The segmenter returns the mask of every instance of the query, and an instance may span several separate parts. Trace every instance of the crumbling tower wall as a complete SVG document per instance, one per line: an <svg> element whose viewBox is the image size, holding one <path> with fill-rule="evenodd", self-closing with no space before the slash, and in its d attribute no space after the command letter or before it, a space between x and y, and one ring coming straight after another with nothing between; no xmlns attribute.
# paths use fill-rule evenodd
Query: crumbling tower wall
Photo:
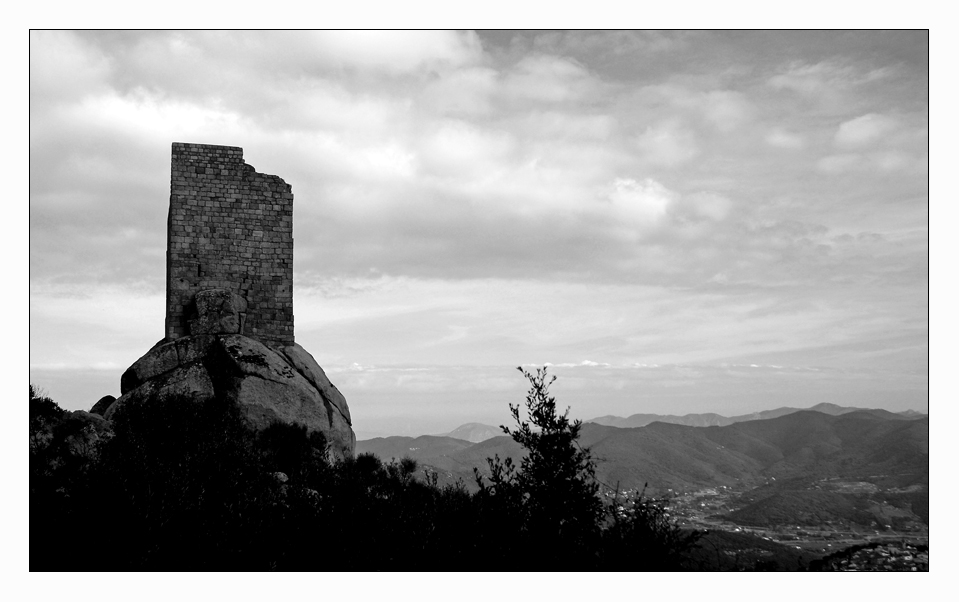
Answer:
<svg viewBox="0 0 959 602"><path fill-rule="evenodd" d="M168 228L165 337L169 340L193 334L220 332L238 332L275 347L294 344L292 281L293 255L292 216L293 195L290 186L280 177L259 173L243 161L242 147L173 143ZM236 326L217 329L204 322L203 315L212 303L223 301L226 314L231 312Z"/></svg>

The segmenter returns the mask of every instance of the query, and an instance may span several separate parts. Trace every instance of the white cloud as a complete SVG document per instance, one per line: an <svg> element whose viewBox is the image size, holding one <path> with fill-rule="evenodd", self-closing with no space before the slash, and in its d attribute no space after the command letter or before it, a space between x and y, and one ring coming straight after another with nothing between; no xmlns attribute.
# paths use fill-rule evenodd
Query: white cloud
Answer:
<svg viewBox="0 0 959 602"><path fill-rule="evenodd" d="M818 94L825 86L827 78L831 76L833 70L825 63L812 65L793 64L784 71L773 76L767 81L773 88L793 90L808 95Z"/></svg>
<svg viewBox="0 0 959 602"><path fill-rule="evenodd" d="M816 166L819 171L832 174L838 174L858 169L864 165L864 159L860 154L835 154L824 157L817 162Z"/></svg>
<svg viewBox="0 0 959 602"><path fill-rule="evenodd" d="M556 103L579 100L594 90L598 84L581 65L564 58L545 55L536 55L523 58L508 72L503 83L503 92L507 98L516 98L543 102Z"/></svg>
<svg viewBox="0 0 959 602"><path fill-rule="evenodd" d="M563 31L549 31L536 34L532 46L537 50L563 55L577 55L598 56L602 60L607 60L611 57L628 56L641 56L648 57L653 54L679 50L687 44L685 38L696 34L683 31L668 31L636 30L614 31L565 30Z"/></svg>
<svg viewBox="0 0 959 602"><path fill-rule="evenodd" d="M781 71L768 79L767 83L775 89L782 89L795 91L807 96L820 96L838 88L869 80L871 74L860 75L852 68L834 61L823 61L813 64L794 62L780 70Z"/></svg>
<svg viewBox="0 0 959 602"><path fill-rule="evenodd" d="M393 73L405 73L427 68L457 67L472 64L479 60L482 50L478 37L473 32L421 31L406 30L374 31L338 30L313 32L314 48L324 61L336 63L346 66L381 70Z"/></svg>
<svg viewBox="0 0 959 602"><path fill-rule="evenodd" d="M594 368L598 367L605 368L611 367L611 364L603 362L596 362L589 360L584 360L580 362L568 362L558 363L546 362L542 364L530 363L525 363L521 365L525 367L537 368L542 366L548 368Z"/></svg>
<svg viewBox="0 0 959 602"><path fill-rule="evenodd" d="M612 205L613 211L618 221L622 219L622 225L627 228L652 226L656 224L665 216L670 205L674 202L678 195L654 180L648 178L640 182L629 178L619 178L614 181L608 197Z"/></svg>
<svg viewBox="0 0 959 602"><path fill-rule="evenodd" d="M704 125L723 133L728 133L738 129L749 122L756 112L754 104L744 93L731 90L702 88L709 85L713 82L704 82L699 85L670 83L645 86L634 93L637 102L654 115L661 114L665 104L667 119L675 122L681 118L696 123Z"/></svg>
<svg viewBox="0 0 959 602"><path fill-rule="evenodd" d="M525 135L533 136L538 139L547 138L557 138L565 142L572 143L582 139L602 141L608 139L615 132L616 120L612 116L603 114L583 114L578 111L569 111L565 112L548 110L549 111L533 111L519 122Z"/></svg>
<svg viewBox="0 0 959 602"><path fill-rule="evenodd" d="M242 116L234 110L215 104L200 105L186 102L161 100L150 94L139 94L123 96L112 94L107 96L89 98L77 107L77 112L71 117L76 120L93 121L101 127L122 131L133 137L146 137L156 140L178 140L182 137L228 136L230 131L237 137L240 133Z"/></svg>
<svg viewBox="0 0 959 602"><path fill-rule="evenodd" d="M898 171L912 166L916 163L913 157L899 151L891 150L889 151L879 152L871 154L869 158L875 166L884 171Z"/></svg>
<svg viewBox="0 0 959 602"><path fill-rule="evenodd" d="M405 179L410 179L415 173L415 155L396 142L366 149L362 153L366 167L363 172L368 175L380 175L395 176Z"/></svg>
<svg viewBox="0 0 959 602"><path fill-rule="evenodd" d="M898 122L890 117L874 113L870 113L841 123L835 135L834 141L837 146L848 148L858 148L870 145L881 140L897 128Z"/></svg>
<svg viewBox="0 0 959 602"><path fill-rule="evenodd" d="M490 68L478 66L454 70L442 75L438 79L429 81L424 87L422 96L424 104L434 109L441 114L485 115L491 111L491 99L497 87L497 72Z"/></svg>
<svg viewBox="0 0 959 602"><path fill-rule="evenodd" d="M730 199L722 195L711 192L697 192L684 197L684 201L693 207L694 212L700 216L716 221L720 221L725 219L729 213L732 207L732 203Z"/></svg>
<svg viewBox="0 0 959 602"><path fill-rule="evenodd" d="M670 167L685 163L699 155L700 151L695 134L678 120L671 119L649 127L641 134L635 138L634 143L641 152L645 161L651 164Z"/></svg>
<svg viewBox="0 0 959 602"><path fill-rule="evenodd" d="M465 176L482 177L495 173L515 148L515 142L512 136L507 132L486 129L462 120L446 120L439 123L435 129L424 137L420 147L420 155L425 169L429 170L430 175L442 178L461 178Z"/></svg>
<svg viewBox="0 0 959 602"><path fill-rule="evenodd" d="M284 82L262 93L262 108L255 109L251 118L266 130L296 131L313 130L348 133L353 136L369 139L378 138L410 120L412 101L402 95L372 94L353 89L342 82L336 82L318 78Z"/></svg>
<svg viewBox="0 0 959 602"><path fill-rule="evenodd" d="M31 363L30 368L31 371L50 371L54 372L65 371L94 371L120 373L130 366L114 362L77 362L71 363L57 362L55 363Z"/></svg>
<svg viewBox="0 0 959 602"><path fill-rule="evenodd" d="M906 172L916 174L924 173L927 168L925 160L897 150L887 150L868 153L845 153L828 155L819 160L816 165L818 170L825 173L834 174L868 171L875 173L880 172Z"/></svg>
<svg viewBox="0 0 959 602"><path fill-rule="evenodd" d="M705 93L697 100L707 121L721 132L731 132L749 120L753 112L753 107L743 93L725 90L718 90Z"/></svg>
<svg viewBox="0 0 959 602"><path fill-rule="evenodd" d="M106 87L106 80L111 72L111 59L82 41L79 37L71 32L59 31L39 31L35 30L30 32L30 95L31 103L82 98L89 94L102 92Z"/></svg>
<svg viewBox="0 0 959 602"><path fill-rule="evenodd" d="M116 370L117 380L122 371L145 352L163 335L164 294L128 283L122 286L112 285L69 285L33 281L30 289L31 349L30 358L31 370Z"/></svg>
<svg viewBox="0 0 959 602"><path fill-rule="evenodd" d="M766 135L764 139L768 145L778 148L789 149L798 149L805 146L805 138L800 134L778 127L773 127Z"/></svg>

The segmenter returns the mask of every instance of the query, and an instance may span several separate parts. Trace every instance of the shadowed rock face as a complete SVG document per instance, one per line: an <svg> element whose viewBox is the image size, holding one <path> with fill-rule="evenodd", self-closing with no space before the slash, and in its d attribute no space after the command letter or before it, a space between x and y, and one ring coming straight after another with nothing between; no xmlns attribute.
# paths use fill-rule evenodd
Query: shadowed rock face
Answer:
<svg viewBox="0 0 959 602"><path fill-rule="evenodd" d="M90 413L98 415L103 416L106 411L116 400L115 396L107 395L98 400L90 410Z"/></svg>
<svg viewBox="0 0 959 602"><path fill-rule="evenodd" d="M339 457L352 456L355 448L355 436L352 430L350 414L345 398L330 381L311 355L297 344L273 349L251 338L238 334L210 334L183 337L170 341L162 341L133 364L121 377L121 397L106 410L105 418L110 419L131 406L165 395L186 395L200 401L219 395L238 404L245 418L255 428L262 429L276 421L304 424L310 431L320 431L325 435L333 453Z"/></svg>

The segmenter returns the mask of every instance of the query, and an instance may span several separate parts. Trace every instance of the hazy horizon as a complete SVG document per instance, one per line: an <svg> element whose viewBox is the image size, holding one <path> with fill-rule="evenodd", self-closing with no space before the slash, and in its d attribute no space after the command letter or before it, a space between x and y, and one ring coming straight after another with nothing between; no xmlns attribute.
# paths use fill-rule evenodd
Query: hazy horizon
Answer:
<svg viewBox="0 0 959 602"><path fill-rule="evenodd" d="M89 409L102 395L119 395L120 374L163 336L166 230L172 141L243 146L245 162L292 185L294 200L294 307L296 336L347 398L357 433L438 434L467 422L509 424L508 403L521 404L527 384L514 367L551 364L559 405L581 420L606 415L715 413L730 416L786 406L836 405L928 412L928 35L927 31L622 32L30 32L30 379L66 409Z"/></svg>

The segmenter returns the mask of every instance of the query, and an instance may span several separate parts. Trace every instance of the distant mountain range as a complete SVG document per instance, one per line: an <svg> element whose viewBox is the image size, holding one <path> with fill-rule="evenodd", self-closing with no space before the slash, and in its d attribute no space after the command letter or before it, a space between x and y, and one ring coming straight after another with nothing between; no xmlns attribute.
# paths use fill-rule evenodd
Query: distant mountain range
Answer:
<svg viewBox="0 0 959 602"><path fill-rule="evenodd" d="M912 417L883 410L849 409L822 403L816 410L781 409L759 414L763 417L751 421L739 416L732 424L701 426L669 423L661 420L640 427L624 428L589 422L582 427L580 443L589 448L596 460L596 478L611 488L641 490L647 484L651 495L697 491L703 488L725 486L752 493L742 501L747 506L737 515L754 524L762 517L770 518L798 507L811 516L809 508L825 507L818 516L840 516L858 523L866 507L877 504L875 495L853 504L837 483L868 483L877 494L904 507L912 504L912 513L928 521L928 416ZM488 475L487 457L511 458L517 463L523 458L523 449L508 436L491 437L477 443L452 437L425 436L421 437L389 437L357 442L357 453L373 453L384 459L410 457L439 474L441 484L461 481L469 488L475 488L474 468ZM472 425L460 434L470 435L478 425Z"/></svg>
<svg viewBox="0 0 959 602"><path fill-rule="evenodd" d="M465 440L474 443L478 443L491 438L504 435L501 428L489 425L478 423L467 423L459 427L452 431L441 436Z"/></svg>
<svg viewBox="0 0 959 602"><path fill-rule="evenodd" d="M676 490L734 484L744 481L761 483L771 477L782 478L801 476L812 470L823 477L892 474L896 477L928 472L928 417L912 418L883 410L852 410L821 404L834 413L784 408L781 415L751 420L739 420L729 425L697 427L658 421L642 427L622 428L591 422L584 424L579 442L591 449L597 461L597 476L611 487L640 488L647 482L657 490ZM357 442L356 453L373 453L384 459L408 457L430 466L453 479L459 477L471 482L473 466L485 470L487 457L522 459L522 448L509 437L501 434L476 443L450 436L386 437ZM467 425L463 436L489 428L482 425ZM908 477L904 486L914 484Z"/></svg>
<svg viewBox="0 0 959 602"><path fill-rule="evenodd" d="M845 407L829 403L821 403L810 408L801 408L785 407L732 417L727 417L713 413L689 414L683 416L651 414L635 414L625 418L609 415L586 420L583 422L623 428L632 428L645 426L654 422L700 427L711 426L724 426L745 421L770 419L801 411L815 411L834 416L855 412L868 412L880 416L914 418L921 418L928 415L912 410L894 413L879 409L868 409L853 407ZM462 425L447 433L435 435L435 437L447 437L477 443L503 435L501 427L481 423L471 422Z"/></svg>
<svg viewBox="0 0 959 602"><path fill-rule="evenodd" d="M727 417L714 413L688 414L683 416L650 414L635 414L625 418L611 415L599 417L584 421L598 424L623 428L632 428L645 426L654 422L660 422L700 427L707 426L726 426L740 422L770 419L801 411L814 411L835 416L856 412L867 412L890 417L899 416L907 418L917 418L927 416L913 410L895 413L879 409L868 409L853 407L845 407L829 403L821 403L809 408L798 408L786 407L737 416Z"/></svg>

